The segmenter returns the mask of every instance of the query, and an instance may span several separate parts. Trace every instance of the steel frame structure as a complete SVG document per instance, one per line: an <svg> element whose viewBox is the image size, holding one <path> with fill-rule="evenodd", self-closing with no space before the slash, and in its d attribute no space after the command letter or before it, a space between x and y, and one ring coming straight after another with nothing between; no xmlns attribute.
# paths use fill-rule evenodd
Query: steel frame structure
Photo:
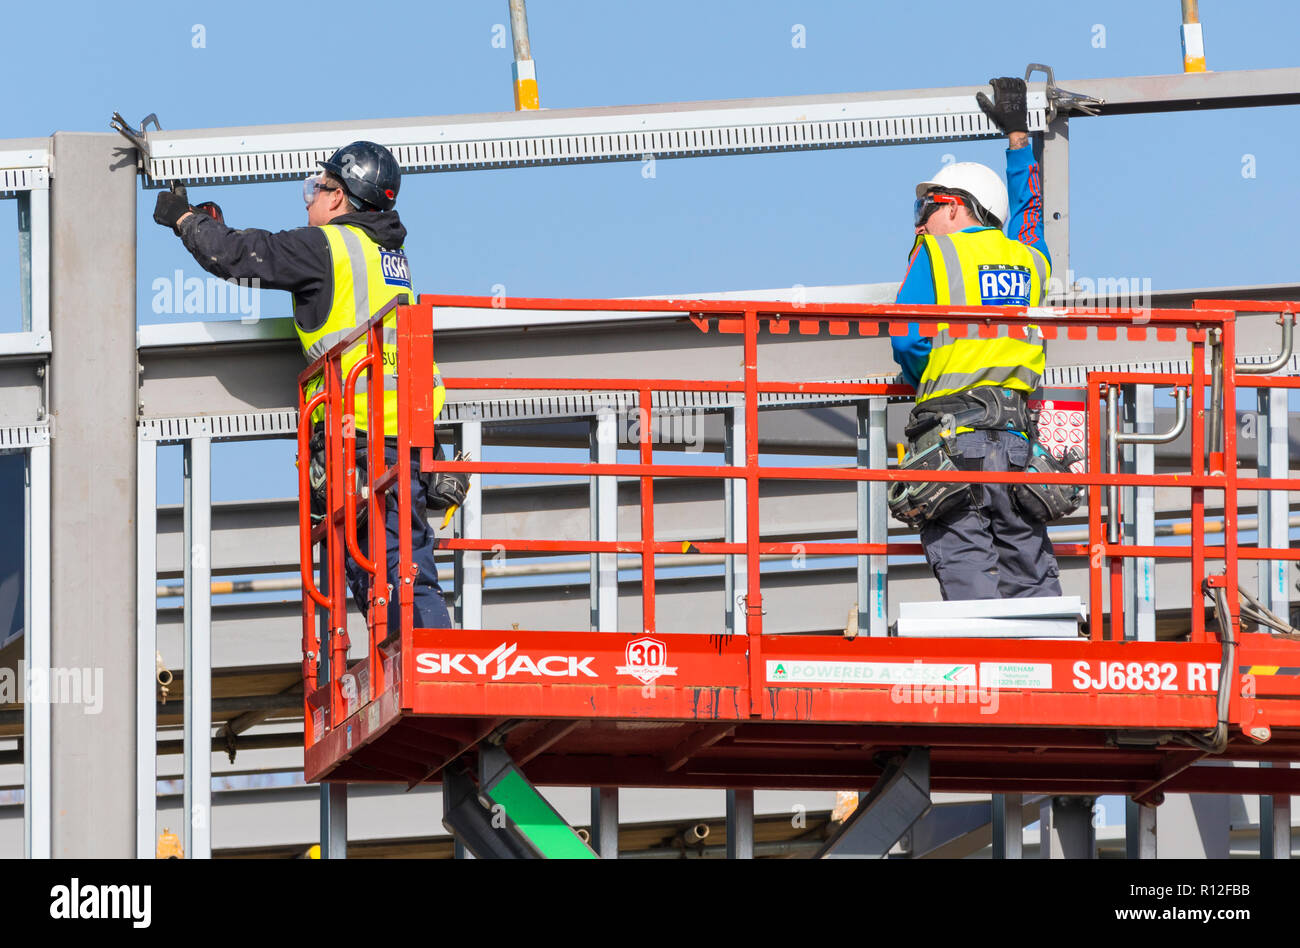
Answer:
<svg viewBox="0 0 1300 948"><path fill-rule="evenodd" d="M50 149L45 139L7 142L0 149L0 198L13 198L17 202L21 330L0 334L0 360L30 364L41 379L45 379L51 347L50 322ZM0 451L24 453L26 464L25 496L24 625L26 667L30 675L48 675L50 664L51 525L50 428L45 414L46 398L39 416L0 428ZM48 858L51 854L51 722L48 702L24 702L24 854L29 858Z"/></svg>
<svg viewBox="0 0 1300 948"><path fill-rule="evenodd" d="M152 155L146 157L146 187L172 178L228 184L294 176L319 153L361 134L402 147L406 170L449 170L639 159L649 150L661 158L994 137L970 105L971 88L585 110L555 110L522 118L508 115L265 128L151 133ZM0 142L0 197L17 197L20 209L20 260L24 268L24 312L32 314L21 333L0 335L0 357L45 363L52 346L49 334L49 189L53 172L53 149L48 139ZM1300 101L1298 70L1286 69L1202 75L1066 81L1065 85L1104 99L1101 115L1288 104ZM48 538L48 426L40 415L7 419L13 426L0 430L2 447L28 451L32 475L28 581L36 591L29 629L33 660L48 649L49 559ZM1046 225L1060 270L1068 261L1068 124L1063 114L1050 123L1043 146L1049 205ZM49 851L49 748L38 726L27 731L29 828L33 856ZM174 423L183 441L203 418L170 419L180 413L163 405L146 413L140 432L139 568L143 572L152 560L152 499L145 510L146 465L158 427ZM138 824L152 832L154 770L140 745ZM152 598L141 598L138 623L146 641L156 622ZM137 737L152 734L155 710L142 701L137 718ZM1034 128L1043 127L1042 94L1034 87ZM461 424L468 439L480 425L472 419ZM153 854L140 828L140 855ZM741 511L745 496L738 492L732 512ZM139 681L144 682L146 659L139 659ZM201 634L204 617L194 616Z"/></svg>
<svg viewBox="0 0 1300 948"><path fill-rule="evenodd" d="M1299 774L1288 769L1193 769L1211 750L1170 743L1175 733L1210 733L1216 721L1231 722L1234 738L1215 748L1233 759L1287 761L1300 755L1300 645L1283 637L1241 633L1236 594L1238 560L1300 560L1289 547L1239 548L1234 518L1239 489L1295 490L1300 479L1237 476L1235 432L1225 427L1223 451L1210 450L1203 431L1206 414L1235 403L1237 387L1300 388L1297 378L1236 379L1235 310L1295 312L1295 304L1237 302L1186 309L1113 312L1000 308L809 305L694 300L652 304L691 318L699 328L743 336L743 379L460 378L447 386L482 391L636 391L645 407L654 391L717 391L743 397L744 463L716 467L655 463L648 417L639 426L640 463L436 462L433 456L433 309L438 306L500 306L488 297L424 296L416 307L390 305L301 373L299 386L324 375L325 387L309 400L300 394L299 452L305 454L313 413L323 410L328 476L326 519L311 529L305 469L300 478L306 771L311 780L422 782L511 721L505 743L534 781L559 784L827 788L879 775L863 747L932 746L936 790L1093 794L1119 791L1150 803L1173 791L1282 793L1300 789ZM1029 475L763 466L758 459L758 396L792 390L870 400L907 394L905 385L759 381L758 332L900 335L911 321L926 335L1021 335L1036 323L1046 339L1183 339L1191 345L1191 373L1089 373L1090 432L1087 473L1033 476L1044 482L1190 490L1193 516L1189 546L1140 545L1107 536L1099 501L1090 505L1088 544L1058 545L1057 553L1091 558L1090 634L1084 642L764 636L759 558L762 554L883 556L920 553L916 543L764 543L757 529L760 478L886 482L924 480L1014 483ZM395 316L398 353L397 462L368 472L370 551L381 550L380 495L396 490L400 522L410 523L410 457L419 452L422 470L637 477L641 486L641 540L633 542L464 538L443 543L449 549L641 554L642 633L628 637L599 632L412 628L410 526L399 539L401 648L396 659L378 648L387 631L384 601L371 599L366 660L347 668L346 594L340 591L345 551L378 581L385 557L361 557L355 536L356 486L350 474L356 437L349 419L359 377L378 365L383 323ZM681 550L654 537L654 478L676 476L729 479L745 484L744 540L692 545L697 552L745 556L744 622L717 634L656 628L654 556ZM1136 384L1186 388L1194 409L1190 474L1104 473L1100 419L1103 390ZM1138 642L1126 635L1123 563L1126 558L1189 560L1193 590L1205 583L1226 590L1228 625L1215 640L1195 606L1187 643ZM962 699L918 709L889 675L910 662L1001 694L997 719ZM1226 522L1222 552L1205 544L1202 512L1206 490L1223 491ZM645 301L526 299L512 304L539 310L645 308ZM1207 405L1206 348L1218 340L1223 368L1216 403ZM314 588L310 546L321 541L330 596ZM1033 669L1034 680L1008 686L1002 677L1011 666ZM510 681L504 660L515 653L530 680ZM383 438L381 410L372 402L367 437ZM343 377L343 355L355 346L366 352ZM1222 558L1224 574L1206 578L1206 563ZM1123 512L1107 512L1122 527Z"/></svg>

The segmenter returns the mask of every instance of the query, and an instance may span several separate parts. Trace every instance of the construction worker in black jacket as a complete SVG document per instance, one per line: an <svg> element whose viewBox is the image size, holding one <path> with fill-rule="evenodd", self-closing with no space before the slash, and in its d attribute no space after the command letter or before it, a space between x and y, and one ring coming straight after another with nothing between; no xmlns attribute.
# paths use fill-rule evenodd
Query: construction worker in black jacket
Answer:
<svg viewBox="0 0 1300 948"><path fill-rule="evenodd" d="M226 226L214 204L191 208L184 188L158 193L154 221L173 228L202 268L223 279L251 280L259 287L292 292L294 321L307 360L313 361L397 296L414 303L409 265L402 248L407 232L394 209L401 173L393 154L377 143L358 141L339 149L302 185L309 226L274 233L256 228L236 230ZM438 582L434 551L437 541L425 514L426 505L438 510L462 502L467 478L442 477L436 493L412 458L412 553L418 572L414 580L414 626L421 628L450 628L451 622ZM387 465L396 461L395 333L385 333L384 400ZM389 586L394 587L398 569L399 520L396 495L389 491L386 514ZM371 576L348 556L345 571L358 608L367 611ZM354 428L363 433L367 428L367 390L365 373L358 379ZM399 628L398 596L387 594L389 645L396 640ZM343 373L365 354L363 346L355 346L344 355ZM445 395L435 364L435 411L440 411ZM366 439L357 438L358 471L365 471ZM368 555L366 530L357 530L364 554ZM319 389L319 380L307 393Z"/></svg>

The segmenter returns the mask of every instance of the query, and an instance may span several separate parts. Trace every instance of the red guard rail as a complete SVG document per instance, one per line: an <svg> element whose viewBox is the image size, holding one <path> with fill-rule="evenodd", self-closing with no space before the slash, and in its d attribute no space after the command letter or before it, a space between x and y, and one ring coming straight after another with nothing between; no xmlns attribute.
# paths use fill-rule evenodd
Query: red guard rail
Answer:
<svg viewBox="0 0 1300 948"><path fill-rule="evenodd" d="M410 451L433 448L433 317L436 309L448 307L545 311L656 313L690 319L701 329L743 335L743 373L740 379L590 378L446 378L446 389L492 392L545 391L635 392L644 411L655 392L721 392L742 396L745 419L744 465L705 466L653 463L651 425L640 425L639 463L433 462L432 450L424 452L425 467L457 472L639 477L641 489L640 541L443 539L441 549L530 552L635 553L642 557L643 629L655 632L655 554L680 553L680 544L655 540L654 477L728 478L745 482L747 523L744 542L698 542L701 554L745 554L747 567L746 614L748 677L755 714L762 694L763 626L760 555L917 555L919 543L764 542L759 535L760 480L1024 482L1183 488L1191 491L1191 538L1187 545L1141 546L1108 540L1099 494L1090 490L1087 544L1055 544L1057 556L1089 557L1091 638L1096 641L1124 639L1122 565L1124 557L1188 559L1193 643L1213 642L1200 605L1207 561L1223 559L1224 575L1211 584L1225 588L1234 636L1239 627L1237 566L1240 559L1298 560L1300 552L1288 548L1240 548L1235 525L1239 490L1300 490L1300 479L1237 476L1235 424L1223 424L1223 452L1206 445L1205 412L1216 407L1234 411L1238 387L1300 388L1300 378L1252 376L1240 381L1235 372L1236 311L1294 313L1299 303L1198 301L1194 310L1095 310L748 302L692 300L512 299L439 295L422 297L416 306L388 306L307 368L299 377L300 534L303 589L303 672L307 697L320 685L318 670L328 667L330 719L336 723L385 689L386 666L377 644L387 635L387 609L381 597L370 604L368 658L358 669L347 669L346 591L343 568L345 551L376 578L386 562L381 496L396 489L403 527L400 539L402 679L413 677ZM910 386L872 383L760 381L757 368L760 327L778 335L791 333L865 337L905 335L911 322L930 338L946 323L949 336L992 338L1003 332L1020 339L1035 324L1046 340L1116 340L1190 343L1190 373L1090 372L1088 378L1087 470L1078 474L937 472L759 465L758 396L791 393L857 397L911 395ZM1109 385L1143 384L1187 389L1192 465L1188 473L1140 475L1105 472L1100 410ZM396 323L398 343L398 461L389 469L367 465L369 557L361 555L355 531L355 425L350 423L356 382L364 372L377 393L383 322ZM308 443L315 409L323 409L327 463L327 512L322 523L309 527ZM1204 521L1205 491L1222 491L1225 515L1223 546L1206 546ZM1218 337L1224 372L1219 406L1209 406L1206 350ZM383 401L370 398L367 430L371 444L382 444ZM324 541L322 591L312 580L312 545ZM341 369L344 353L361 344L367 353L344 378ZM303 388L323 372L325 389L308 401ZM311 710L308 706L308 745L312 744Z"/></svg>

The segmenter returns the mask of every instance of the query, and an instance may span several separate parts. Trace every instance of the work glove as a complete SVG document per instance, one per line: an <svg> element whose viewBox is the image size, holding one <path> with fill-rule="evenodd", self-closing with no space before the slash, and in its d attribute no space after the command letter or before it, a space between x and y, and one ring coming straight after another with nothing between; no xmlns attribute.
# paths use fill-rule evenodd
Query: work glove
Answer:
<svg viewBox="0 0 1300 948"><path fill-rule="evenodd" d="M178 234L177 223L181 217L192 210L188 202L186 188L182 185L173 190L160 191L157 198L153 216L156 223L170 227Z"/></svg>
<svg viewBox="0 0 1300 948"><path fill-rule="evenodd" d="M994 101L990 102L986 94L982 92L977 93L976 97L978 105L1004 134L1028 131L1027 100L1027 88L1024 80L1012 77L1002 77L989 80L994 92Z"/></svg>

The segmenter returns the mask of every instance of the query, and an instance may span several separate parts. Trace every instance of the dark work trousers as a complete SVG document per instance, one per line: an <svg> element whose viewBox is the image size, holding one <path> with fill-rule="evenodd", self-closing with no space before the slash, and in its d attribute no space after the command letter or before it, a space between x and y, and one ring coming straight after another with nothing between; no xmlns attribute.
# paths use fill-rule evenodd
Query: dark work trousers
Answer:
<svg viewBox="0 0 1300 948"><path fill-rule="evenodd" d="M411 525L413 563L419 568L413 579L414 605L414 628L450 628L452 624L438 581L434 552L437 542L435 532L428 522L426 513L427 487L420 478L418 449L411 452L412 482L412 502ZM399 536L400 522L396 484L387 493L386 523L387 541L387 573L391 594L388 595L388 635L395 635L400 626L400 607L397 589L399 566ZM367 614L371 576L348 556L345 560L346 576L356 604L363 615ZM358 431L357 466L361 477L365 477L366 451L364 434ZM368 525L363 522L358 529L359 548L367 557L369 540ZM396 463L397 447L391 442L386 445L386 465Z"/></svg>
<svg viewBox="0 0 1300 948"><path fill-rule="evenodd" d="M971 485L971 500L924 525L919 532L926 556L939 582L944 600L962 600L1061 596L1058 565L1044 523L1027 521L1013 505L1006 484ZM953 463L962 470L993 472L1022 471L1028 463L1030 443L1018 433L1004 431L978 430L957 435L953 440Z"/></svg>

